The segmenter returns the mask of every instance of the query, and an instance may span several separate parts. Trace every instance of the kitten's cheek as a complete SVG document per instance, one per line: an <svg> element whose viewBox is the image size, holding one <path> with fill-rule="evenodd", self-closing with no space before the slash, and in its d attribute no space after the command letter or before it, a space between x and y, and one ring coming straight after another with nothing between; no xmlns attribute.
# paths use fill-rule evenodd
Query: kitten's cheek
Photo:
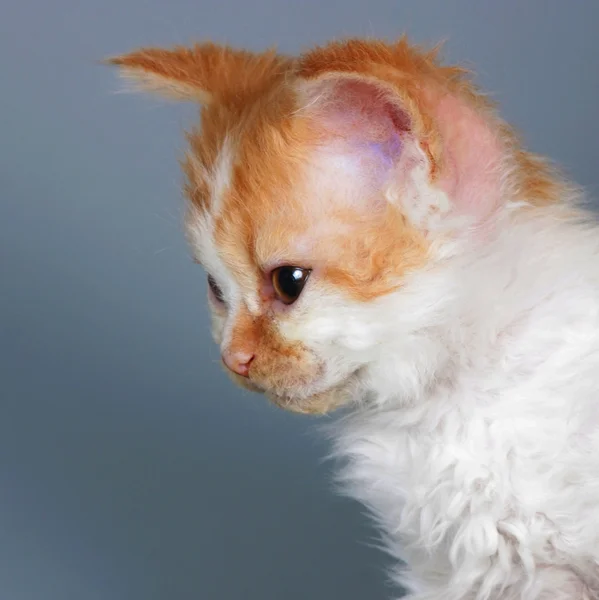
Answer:
<svg viewBox="0 0 599 600"><path fill-rule="evenodd" d="M211 334L214 342L219 346L220 346L222 342L225 322L224 318L212 312L211 315Z"/></svg>
<svg viewBox="0 0 599 600"><path fill-rule="evenodd" d="M302 323L295 320L291 321L291 320L280 322L278 326L282 337L289 342L309 343L309 340L314 336L309 333L315 334L315 331L311 320L305 318ZM288 309L292 307L285 307Z"/></svg>

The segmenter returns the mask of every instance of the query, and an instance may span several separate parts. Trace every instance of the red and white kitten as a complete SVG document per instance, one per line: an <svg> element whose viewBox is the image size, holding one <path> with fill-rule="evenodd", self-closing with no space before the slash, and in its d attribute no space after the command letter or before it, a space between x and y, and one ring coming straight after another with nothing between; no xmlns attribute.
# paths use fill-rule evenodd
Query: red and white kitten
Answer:
<svg viewBox="0 0 599 600"><path fill-rule="evenodd" d="M190 132L183 167L186 175L187 231L194 255L208 272L214 337L221 349L224 363L238 384L260 391L285 409L316 414L346 407L336 430L336 451L345 461L340 476L350 492L371 510L398 565L395 578L413 600L569 600L599 597L599 227L578 205L579 193L539 157L525 151L509 126L502 122L462 69L440 65L435 51L423 51L402 39L392 44L354 39L317 48L298 57L252 53L207 43L186 48L144 49L109 60L142 88L201 104L201 127Z"/></svg>

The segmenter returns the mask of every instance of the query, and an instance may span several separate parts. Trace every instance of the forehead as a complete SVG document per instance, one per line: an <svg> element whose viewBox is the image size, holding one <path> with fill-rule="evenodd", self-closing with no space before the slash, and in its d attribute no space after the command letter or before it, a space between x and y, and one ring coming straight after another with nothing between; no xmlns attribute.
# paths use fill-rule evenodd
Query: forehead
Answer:
<svg viewBox="0 0 599 600"><path fill-rule="evenodd" d="M215 120L207 133L205 128L196 143L201 152L188 156L188 175L197 193L191 197L194 208L191 228L195 231L193 244L200 249L202 262L217 264L242 286L254 291L266 272L283 263L319 269L325 279L364 299L389 291L389 278L394 268L404 269L419 263L425 253L421 238L396 211L391 211L381 192L384 177L375 147L362 148L320 138L320 133L308 119L289 117L292 112L274 117L256 110L232 123L221 117L217 128Z"/></svg>
<svg viewBox="0 0 599 600"><path fill-rule="evenodd" d="M195 131L190 137L190 149L183 164L188 178L186 191L191 200L190 221L201 219L206 222L201 229L205 230L208 221L211 231L211 240L232 270L242 268L245 273L265 267L265 262L273 262L276 247L284 251L284 242L294 232L307 230L310 213L298 197L306 168L305 127L288 117L262 114L254 108L249 114L227 115L217 112L205 116L201 133Z"/></svg>

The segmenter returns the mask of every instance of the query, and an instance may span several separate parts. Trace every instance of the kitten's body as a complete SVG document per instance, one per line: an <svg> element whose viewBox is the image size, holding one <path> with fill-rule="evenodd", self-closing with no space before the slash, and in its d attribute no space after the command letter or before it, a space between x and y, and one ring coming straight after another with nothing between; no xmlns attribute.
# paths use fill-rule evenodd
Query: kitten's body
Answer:
<svg viewBox="0 0 599 600"><path fill-rule="evenodd" d="M194 253L210 273L214 335L237 382L267 393L276 403L299 412L326 412L344 403L348 411L335 428L336 452L344 461L341 477L349 492L370 507L383 531L387 548L398 561L397 581L411 591L412 600L574 600L599 596L599 225L577 206L578 194L540 160L520 149L516 138L457 70L439 67L433 54L424 54L401 41L394 45L355 41L322 48L295 59L245 53L209 45L170 51L147 50L114 60L146 86L203 102L203 134L193 132L185 165L190 203L188 230ZM303 278L294 297L281 290L280 268Z"/></svg>
<svg viewBox="0 0 599 600"><path fill-rule="evenodd" d="M501 239L481 253L470 252L443 265L444 277L433 271L415 278L412 308L390 297L381 308L388 316L390 343L366 384L374 398L336 426L336 450L346 464L341 474L349 492L371 508L382 528L389 552L409 565L408 573L398 572L397 580L420 592L414 598L539 598L548 599L582 598L581 579L593 586L588 598L599 597L599 404L597 393L599 366L599 230L567 221L549 211L545 218L526 219L505 229ZM393 329L396 312L436 304L413 331L413 323ZM537 587L547 588L547 595L537 596ZM448 267L460 273L448 276Z"/></svg>

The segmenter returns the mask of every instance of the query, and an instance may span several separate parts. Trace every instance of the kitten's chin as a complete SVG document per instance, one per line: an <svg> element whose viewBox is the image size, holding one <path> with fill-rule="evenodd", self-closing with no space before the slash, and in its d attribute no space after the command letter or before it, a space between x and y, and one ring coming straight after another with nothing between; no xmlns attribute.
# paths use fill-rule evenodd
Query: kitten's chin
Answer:
<svg viewBox="0 0 599 600"><path fill-rule="evenodd" d="M348 404L354 398L357 387L359 370L353 373L340 383L320 391L307 395L303 391L295 392L290 390L285 392L273 391L266 389L255 383L251 380L228 371L230 378L240 387L252 392L263 394L276 406L290 412L309 415L325 415L335 411Z"/></svg>
<svg viewBox="0 0 599 600"><path fill-rule="evenodd" d="M265 390L253 382L249 379L233 373L227 370L226 371L231 380L238 386L246 390L257 393L264 394Z"/></svg>
<svg viewBox="0 0 599 600"><path fill-rule="evenodd" d="M269 393L265 394L270 401L278 407L294 413L309 415L325 415L330 413L341 407L348 400L333 391L327 391L306 398L298 399L276 395Z"/></svg>
<svg viewBox="0 0 599 600"><path fill-rule="evenodd" d="M333 412L348 404L353 398L356 386L356 376L352 375L345 381L331 388L306 396L302 396L291 394L277 394L267 391L265 394L269 400L279 407L290 412L309 415L325 415Z"/></svg>

